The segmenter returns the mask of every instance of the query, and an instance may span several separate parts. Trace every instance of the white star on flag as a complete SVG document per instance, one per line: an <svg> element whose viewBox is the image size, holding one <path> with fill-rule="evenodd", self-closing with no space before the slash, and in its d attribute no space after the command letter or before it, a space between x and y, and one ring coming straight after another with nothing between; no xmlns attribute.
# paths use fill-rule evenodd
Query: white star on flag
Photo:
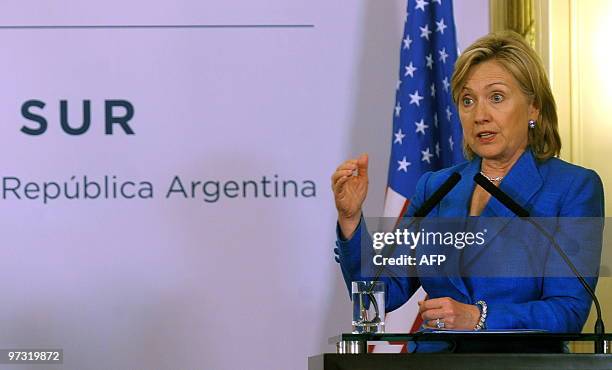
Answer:
<svg viewBox="0 0 612 370"><path fill-rule="evenodd" d="M398 79L397 83L396 84L396 90L399 90L402 82L401 79Z"/></svg>
<svg viewBox="0 0 612 370"><path fill-rule="evenodd" d="M415 122L416 128L415 133L421 132L424 136L426 134L425 129L429 128L429 126L425 124L424 119L419 120L421 121Z"/></svg>
<svg viewBox="0 0 612 370"><path fill-rule="evenodd" d="M407 173L408 171L408 166L412 165L411 164L411 163L407 161L405 155L401 161L397 161L399 165L398 169L396 170L398 171L402 170Z"/></svg>
<svg viewBox="0 0 612 370"><path fill-rule="evenodd" d="M446 52L445 48L441 49L443 50L438 51L440 55L439 61L440 60L444 63L445 63L447 58L448 58L448 54Z"/></svg>
<svg viewBox="0 0 612 370"><path fill-rule="evenodd" d="M436 112L434 115L434 125L437 129L438 125L438 117Z"/></svg>
<svg viewBox="0 0 612 370"><path fill-rule="evenodd" d="M447 106L446 109L447 120L450 121L452 116L452 113L450 109L450 106Z"/></svg>
<svg viewBox="0 0 612 370"><path fill-rule="evenodd" d="M423 27L419 27L420 31L421 29L421 33L420 37L422 38L426 38L429 42L429 35L433 32L429 30L429 25L427 24Z"/></svg>
<svg viewBox="0 0 612 370"><path fill-rule="evenodd" d="M396 107L395 108L395 114L397 118L398 116L399 118L400 114L402 108L398 100Z"/></svg>
<svg viewBox="0 0 612 370"><path fill-rule="evenodd" d="M439 22L437 21L435 22L437 26L436 27L436 32L441 32L439 33L444 34L444 30L448 27L444 24L444 19L442 18Z"/></svg>
<svg viewBox="0 0 612 370"><path fill-rule="evenodd" d="M419 9L423 11L424 13L425 9L425 6L430 4L427 1L423 0L416 0L417 4L415 7L415 9Z"/></svg>
<svg viewBox="0 0 612 370"><path fill-rule="evenodd" d="M407 66L405 66L406 71L404 76L408 76L409 75L410 77L414 77L414 73L417 69L418 68L414 67L412 62L409 62L411 63Z"/></svg>
<svg viewBox="0 0 612 370"><path fill-rule="evenodd" d="M442 5L442 0L432 0L432 3L436 3L435 2L441 5Z"/></svg>
<svg viewBox="0 0 612 370"><path fill-rule="evenodd" d="M435 83L432 83L430 87L431 93L431 97L435 97L436 91L435 87Z"/></svg>
<svg viewBox="0 0 612 370"><path fill-rule="evenodd" d="M402 140L406 135L402 133L401 127L395 135L394 133L395 137L394 144L396 143L403 144Z"/></svg>
<svg viewBox="0 0 612 370"><path fill-rule="evenodd" d="M409 51L412 42L414 42L410 39L409 35L406 35L406 37L403 41L404 46L403 47L404 49L408 49Z"/></svg>
<svg viewBox="0 0 612 370"><path fill-rule="evenodd" d="M429 148L428 149L427 147L425 151L421 151L422 155L422 161L425 162L425 161L429 163L429 164L431 163L430 160L433 156L432 152L431 154Z"/></svg>
<svg viewBox="0 0 612 370"><path fill-rule="evenodd" d="M447 77L445 77L442 82L444 87L444 91L448 92L448 91L450 84Z"/></svg>
<svg viewBox="0 0 612 370"><path fill-rule="evenodd" d="M415 104L418 106L420 106L420 100L423 100L424 98L418 94L420 93L416 89L414 94L409 94L410 100L409 104Z"/></svg>
<svg viewBox="0 0 612 370"><path fill-rule="evenodd" d="M436 143L435 148L436 156L439 157L440 157L440 147L439 143Z"/></svg>
<svg viewBox="0 0 612 370"><path fill-rule="evenodd" d="M433 65L434 61L431 53L427 56L426 57L426 63L427 67L431 70L433 67Z"/></svg>
<svg viewBox="0 0 612 370"><path fill-rule="evenodd" d="M452 138L452 136L450 136L449 139L449 144L452 152L453 149L454 151L454 142Z"/></svg>

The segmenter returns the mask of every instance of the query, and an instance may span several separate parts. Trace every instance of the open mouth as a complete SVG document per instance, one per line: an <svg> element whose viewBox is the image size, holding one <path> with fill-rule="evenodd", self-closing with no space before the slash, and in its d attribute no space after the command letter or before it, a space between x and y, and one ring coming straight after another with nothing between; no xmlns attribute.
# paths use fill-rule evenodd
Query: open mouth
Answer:
<svg viewBox="0 0 612 370"><path fill-rule="evenodd" d="M496 134L495 132L485 131L484 131L477 134L479 141L483 142L487 142L493 140Z"/></svg>

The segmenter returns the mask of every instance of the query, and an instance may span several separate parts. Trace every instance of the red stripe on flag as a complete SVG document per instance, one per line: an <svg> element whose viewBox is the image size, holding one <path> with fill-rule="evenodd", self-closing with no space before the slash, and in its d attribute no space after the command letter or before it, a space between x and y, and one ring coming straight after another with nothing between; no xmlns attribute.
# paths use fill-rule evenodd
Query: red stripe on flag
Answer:
<svg viewBox="0 0 612 370"><path fill-rule="evenodd" d="M414 333L418 331L421 327L423 323L421 316L417 314L410 330L410 333ZM403 217L407 211L410 204L410 200L408 198L404 203L401 211L397 219L395 227L397 227L401 221ZM401 345L402 347L399 353L408 353L407 346L407 342L387 342L391 345Z"/></svg>
<svg viewBox="0 0 612 370"><path fill-rule="evenodd" d="M402 347L399 353L407 353L407 347L406 342L401 342L389 341L388 343L391 345L401 345Z"/></svg>
<svg viewBox="0 0 612 370"><path fill-rule="evenodd" d="M397 227L402 219L408 208L410 204L410 200L408 199L406 199L404 203L401 211L396 221L396 227Z"/></svg>
<svg viewBox="0 0 612 370"><path fill-rule="evenodd" d="M417 315L410 331L410 333L413 333L418 331L421 327L423 323L423 320L420 314L417 314Z"/></svg>

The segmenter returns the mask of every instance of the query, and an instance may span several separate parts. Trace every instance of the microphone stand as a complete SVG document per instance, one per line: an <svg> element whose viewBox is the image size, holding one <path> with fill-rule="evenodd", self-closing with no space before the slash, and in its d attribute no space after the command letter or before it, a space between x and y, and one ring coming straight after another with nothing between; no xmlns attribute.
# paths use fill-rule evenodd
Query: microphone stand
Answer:
<svg viewBox="0 0 612 370"><path fill-rule="evenodd" d="M474 177L474 181L495 198L503 204L521 219L530 223L543 235L550 241L554 248L561 257L590 296L595 304L597 317L594 329L594 333L600 338L594 342L594 352L597 354L609 353L610 349L609 342L603 338L605 334L605 328L602 316L600 304L595 293L566 254L561 248L550 233L534 220L529 217L529 212L517 203L500 189L493 184L481 174L477 173Z"/></svg>

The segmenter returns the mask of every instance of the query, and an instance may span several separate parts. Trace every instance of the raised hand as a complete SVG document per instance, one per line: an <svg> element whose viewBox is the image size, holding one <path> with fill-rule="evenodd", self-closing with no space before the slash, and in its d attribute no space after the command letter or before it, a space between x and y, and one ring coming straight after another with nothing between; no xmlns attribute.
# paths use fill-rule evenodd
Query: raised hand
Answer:
<svg viewBox="0 0 612 370"><path fill-rule="evenodd" d="M351 237L358 225L361 215L362 205L366 197L368 188L368 154L363 154L357 158L347 160L340 165L333 174L331 178L336 207L338 212L338 220L343 236L347 238Z"/></svg>

